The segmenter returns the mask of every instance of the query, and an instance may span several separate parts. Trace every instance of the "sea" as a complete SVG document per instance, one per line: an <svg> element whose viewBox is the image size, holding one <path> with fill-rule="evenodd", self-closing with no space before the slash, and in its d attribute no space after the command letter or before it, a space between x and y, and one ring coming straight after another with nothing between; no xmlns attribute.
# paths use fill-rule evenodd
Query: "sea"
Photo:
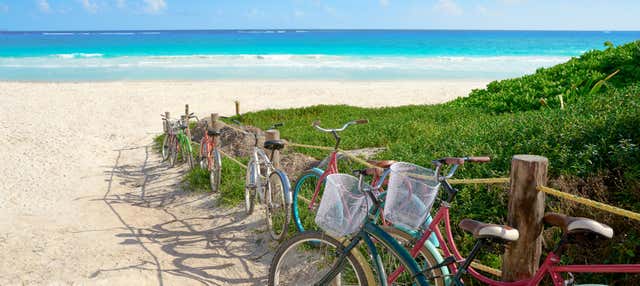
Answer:
<svg viewBox="0 0 640 286"><path fill-rule="evenodd" d="M605 40L619 45L640 39L640 31L507 31L463 30L173 30L169 31L40 31L22 32L0 31L0 81L79 81L269 79L386 80L499 79L515 77L535 72L537 68L553 66L594 49L604 49Z"/></svg>

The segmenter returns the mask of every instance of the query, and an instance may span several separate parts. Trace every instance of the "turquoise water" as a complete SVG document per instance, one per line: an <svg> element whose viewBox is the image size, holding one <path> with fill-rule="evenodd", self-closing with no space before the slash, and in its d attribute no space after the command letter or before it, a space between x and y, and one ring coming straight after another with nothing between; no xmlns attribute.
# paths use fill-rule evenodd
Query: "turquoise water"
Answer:
<svg viewBox="0 0 640 286"><path fill-rule="evenodd" d="M136 80L175 79L179 80L232 79L424 79L457 78L500 79L534 72L536 68L554 65L592 49L601 49L606 40L621 44L640 39L640 32L512 31L362 30L230 30L226 31L119 31L97 32L0 32L0 80L71 81L96 80Z"/></svg>

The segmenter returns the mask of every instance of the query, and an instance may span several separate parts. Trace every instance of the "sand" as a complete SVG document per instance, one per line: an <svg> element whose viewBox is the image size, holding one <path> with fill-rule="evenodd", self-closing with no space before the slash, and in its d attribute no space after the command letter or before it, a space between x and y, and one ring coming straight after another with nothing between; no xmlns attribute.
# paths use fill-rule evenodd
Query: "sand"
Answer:
<svg viewBox="0 0 640 286"><path fill-rule="evenodd" d="M152 137L161 130L160 114L167 110L176 115L184 113L184 104L189 103L193 111L202 116L215 111L226 116L234 112L234 100L240 100L242 112L273 108L285 108L325 104L346 104L360 106L390 106L444 102L467 94L471 89L483 87L488 81L444 81L255 81L36 83L0 82L0 261L0 285L244 285L264 285L272 252L276 245L260 232L264 227L261 211L247 218L241 208L223 209L214 206L215 196L185 193L180 188L180 177L185 168L168 169L150 146Z"/></svg>

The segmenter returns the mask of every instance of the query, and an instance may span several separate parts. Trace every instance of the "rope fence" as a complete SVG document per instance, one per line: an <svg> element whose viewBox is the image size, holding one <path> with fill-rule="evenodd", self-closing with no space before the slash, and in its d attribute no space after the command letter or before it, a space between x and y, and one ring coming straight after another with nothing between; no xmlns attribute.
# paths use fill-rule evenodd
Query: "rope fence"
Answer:
<svg viewBox="0 0 640 286"><path fill-rule="evenodd" d="M544 186L538 186L537 189L547 194L588 206L607 212L629 218L640 222L640 214L613 206L581 197ZM506 184L510 183L510 178L475 178L473 179L451 179L447 181L452 184ZM369 168L382 169L342 149L338 149L338 151L353 160ZM332 151L336 148L325 146L320 146L296 143L287 141L287 145L294 147ZM229 155L221 151L222 154L234 162L246 169L246 165ZM246 134L246 131L234 126L218 121L225 126Z"/></svg>

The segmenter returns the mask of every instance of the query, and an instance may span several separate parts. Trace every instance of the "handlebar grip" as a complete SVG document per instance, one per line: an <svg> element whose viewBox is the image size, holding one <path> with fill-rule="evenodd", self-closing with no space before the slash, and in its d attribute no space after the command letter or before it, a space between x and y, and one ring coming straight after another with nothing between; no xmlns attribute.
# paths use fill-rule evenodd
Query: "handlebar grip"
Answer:
<svg viewBox="0 0 640 286"><path fill-rule="evenodd" d="M367 124L369 121L366 119L358 119L360 120L355 120L355 123L358 124Z"/></svg>
<svg viewBox="0 0 640 286"><path fill-rule="evenodd" d="M465 159L464 158L450 157L446 157L448 158L443 158L441 161L444 163L448 165L463 165L465 161Z"/></svg>
<svg viewBox="0 0 640 286"><path fill-rule="evenodd" d="M312 125L314 127L315 127L319 126L321 122L319 121L321 120L317 120L313 122Z"/></svg>
<svg viewBox="0 0 640 286"><path fill-rule="evenodd" d="M469 162L479 163L483 163L490 162L491 160L491 158L487 156L484 156L480 157L469 157L465 160Z"/></svg>

